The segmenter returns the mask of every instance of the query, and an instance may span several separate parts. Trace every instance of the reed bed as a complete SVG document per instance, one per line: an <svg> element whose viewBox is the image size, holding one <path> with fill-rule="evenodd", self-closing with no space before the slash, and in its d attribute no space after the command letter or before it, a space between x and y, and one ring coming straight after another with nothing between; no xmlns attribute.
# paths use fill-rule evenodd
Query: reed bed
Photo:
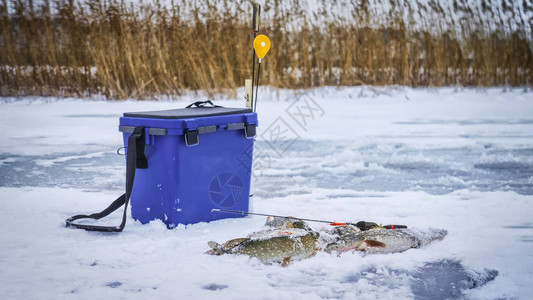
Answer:
<svg viewBox="0 0 533 300"><path fill-rule="evenodd" d="M188 90L235 95L236 89L252 76L252 62L251 1L177 0L164 5L159 2L128 2L112 0L47 0L35 2L29 0L0 0L0 96L38 95L49 96L82 96L101 95L111 99L137 98L141 99L180 95ZM261 33L267 34L272 42L272 48L262 64L261 84L287 88L305 88L323 86L384 85L429 86L531 86L533 63L531 32L525 29L533 27L533 5L530 0L522 1L520 13L515 13L512 6L501 4L514 15L513 24L482 5L479 11L469 11L464 1L454 1L453 11L444 10L437 0L419 4L428 8L415 10L401 5L399 0L352 1L344 10L330 10L328 1L320 1L317 13L307 14L299 1L265 1L261 22ZM394 6L385 13L376 8L377 4ZM459 12L464 16L459 22L449 16ZM491 13L489 25L483 15Z"/></svg>

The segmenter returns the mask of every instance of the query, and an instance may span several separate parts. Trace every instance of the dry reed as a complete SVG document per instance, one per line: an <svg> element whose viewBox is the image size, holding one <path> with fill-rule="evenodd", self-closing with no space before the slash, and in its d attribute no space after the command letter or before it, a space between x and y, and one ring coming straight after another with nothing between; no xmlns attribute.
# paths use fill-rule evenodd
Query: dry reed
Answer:
<svg viewBox="0 0 533 300"><path fill-rule="evenodd" d="M205 90L211 93L233 93L251 74L251 50L250 1L198 1L176 0L169 7L155 3L134 5L115 0L87 0L82 2L70 0L40 1L38 5L29 0L2 0L0 7L0 96L34 95L63 96L84 96L99 94L112 99L157 97L163 95L178 95L187 90ZM395 9L400 0L352 1L352 6L342 11L328 10L328 1L321 1L319 12L308 16L297 0L288 6L279 0L265 2L261 30L271 38L273 47L263 65L261 83L283 88L303 88L328 85L387 85L394 84L412 86L530 86L533 67L532 40L525 30L526 25L532 27L533 4L527 0L522 2L525 15L517 14L519 21L511 26L502 17L489 25L480 16L487 13L485 3L480 11L472 11L460 5L465 1L454 2L453 9L470 17L457 24L436 1L430 1L425 15L408 8L409 19L404 18L405 8ZM394 9L387 14L377 13L374 5L392 3ZM503 4L504 9L513 9Z"/></svg>

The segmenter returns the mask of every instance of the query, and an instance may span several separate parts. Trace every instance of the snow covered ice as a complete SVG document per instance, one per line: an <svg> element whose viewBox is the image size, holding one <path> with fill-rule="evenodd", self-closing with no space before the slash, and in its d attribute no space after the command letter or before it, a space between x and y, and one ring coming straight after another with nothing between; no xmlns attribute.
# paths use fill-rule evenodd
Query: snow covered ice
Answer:
<svg viewBox="0 0 533 300"><path fill-rule="evenodd" d="M160 220L143 226L129 218L124 232L117 234L89 232L64 228L64 220L73 214L99 212L124 191L125 159L115 153L123 144L117 121L123 112L180 108L199 99L187 96L180 102L101 101L45 98L0 99L0 275L0 298L5 299L93 299L99 297L129 299L319 299L529 299L533 293L533 130L533 93L519 89L424 89L355 87L314 89L295 97L292 91L260 90L258 103L259 123L253 174L253 208L255 212L339 221L369 221L387 224L405 224L414 229L445 228L449 233L442 241L401 253L363 256L359 253L345 253L339 257L322 252L284 268L278 265L265 265L255 259L237 255L207 256L208 240L224 241L262 230L264 217L249 217L181 226L169 231ZM116 213L101 222L114 225L120 224L120 214ZM243 106L244 101L224 100L215 103L227 106ZM306 100L310 111L294 102ZM308 223L317 230L325 224Z"/></svg>

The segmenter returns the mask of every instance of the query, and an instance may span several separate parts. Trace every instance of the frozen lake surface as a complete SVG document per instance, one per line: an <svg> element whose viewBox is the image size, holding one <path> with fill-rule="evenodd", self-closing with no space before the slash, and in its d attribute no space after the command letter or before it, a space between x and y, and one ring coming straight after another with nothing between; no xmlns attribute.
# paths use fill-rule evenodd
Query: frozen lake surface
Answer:
<svg viewBox="0 0 533 300"><path fill-rule="evenodd" d="M103 295L120 298L269 299L357 298L434 299L527 299L533 292L530 282L533 274L533 93L518 89L512 90L372 88L360 87L340 89L326 88L297 93L266 91L259 95L258 111L260 124L255 150L253 181L253 210L257 212L330 220L405 224L414 228L443 228L448 230L447 238L426 247L395 254L363 256L359 253L346 253L339 257L322 253L284 268L277 265L266 265L244 256L209 256L204 254L209 240L223 242L262 229L264 217L252 217L195 224L168 230L158 221L143 226L130 218L123 234L106 234L65 229L62 221L73 214L100 211L124 191L125 158L116 153L122 142L117 120L123 112L180 108L199 99L187 98L177 102L109 102L72 99L0 99L0 199L3 208L0 212L0 297L5 298L95 298ZM242 101L224 100L215 103L231 107L243 106ZM103 222L118 225L120 216L115 214ZM324 224L309 224L319 230Z"/></svg>

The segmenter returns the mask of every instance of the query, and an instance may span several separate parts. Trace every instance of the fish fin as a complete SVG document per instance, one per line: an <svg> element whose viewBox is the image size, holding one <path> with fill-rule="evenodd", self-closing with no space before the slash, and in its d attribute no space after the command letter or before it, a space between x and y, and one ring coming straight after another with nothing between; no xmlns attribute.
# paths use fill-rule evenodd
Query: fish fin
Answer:
<svg viewBox="0 0 533 300"><path fill-rule="evenodd" d="M359 248L362 243L362 241L356 241L345 247L339 250L338 256L341 256L339 255L345 252L349 252L347 251L351 250L355 251L360 249Z"/></svg>
<svg viewBox="0 0 533 300"><path fill-rule="evenodd" d="M375 240L364 240L363 243L366 244L366 247L379 247L381 248L386 246L386 244L382 242Z"/></svg>
<svg viewBox="0 0 533 300"><path fill-rule="evenodd" d="M291 260L291 257L285 257L282 262L281 265L282 267L286 267L290 264Z"/></svg>

